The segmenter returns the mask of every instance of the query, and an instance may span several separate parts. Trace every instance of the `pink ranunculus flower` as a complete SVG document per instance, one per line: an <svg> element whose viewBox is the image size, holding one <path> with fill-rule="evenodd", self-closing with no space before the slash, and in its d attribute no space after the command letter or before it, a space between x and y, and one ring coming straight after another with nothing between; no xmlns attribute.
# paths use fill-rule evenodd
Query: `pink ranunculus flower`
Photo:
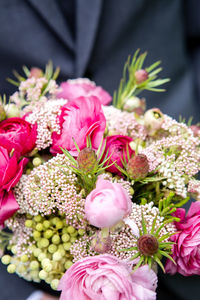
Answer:
<svg viewBox="0 0 200 300"><path fill-rule="evenodd" d="M55 131L52 135L53 143L52 142L51 152L55 154L56 153L62 153L61 147L67 149L73 156L77 156L78 153L73 140L74 139L80 149L81 150L86 147L86 140L87 136L90 136L92 146L94 150L98 148L102 140L106 125L106 120L102 110L101 104L97 97L92 96L90 97L80 97L73 101L71 101L63 106L61 109L61 114L59 118L60 122L61 129L61 133L57 134Z"/></svg>
<svg viewBox="0 0 200 300"><path fill-rule="evenodd" d="M29 159L25 158L24 158L20 161L19 162L19 157L20 155L15 150L11 156L9 152L5 147L1 146L0 147L0 225L2 226L5 220L12 216L13 215L15 211L19 209L19 207L15 199L12 189L18 182L22 175L24 166L25 166Z"/></svg>
<svg viewBox="0 0 200 300"><path fill-rule="evenodd" d="M125 189L118 183L113 183L107 180L105 180L100 177L97 181L96 187L87 197L85 203L85 211L86 217L90 224L99 228L110 227L114 226L116 224L121 220L126 217L131 213L132 203L130 197Z"/></svg>
<svg viewBox="0 0 200 300"><path fill-rule="evenodd" d="M13 117L15 118L10 118L5 120L0 123L0 144L7 148L9 152L13 149L14 149L22 155L26 154L32 151L35 146L36 139L37 135L37 128L36 124L34 125L31 124L23 119L18 117Z"/></svg>
<svg viewBox="0 0 200 300"><path fill-rule="evenodd" d="M133 272L130 264L117 258L117 257L108 254L98 255L99 256L87 257L80 260L71 266L61 279L59 284L58 289L62 291L60 300L104 300L156 300L156 294L155 290L157 285L157 275L146 265L139 268L134 272Z"/></svg>
<svg viewBox="0 0 200 300"><path fill-rule="evenodd" d="M130 157L132 157L130 156L136 152L130 148L129 143L134 140L132 138L128 136L118 135L114 135L112 136L108 136L106 139L106 145L103 158L104 158L107 152L107 157L111 158L106 162L106 166L107 165L113 164L107 168L107 171L109 171L115 174L122 174L119 170L113 163L115 162L119 167L123 168L122 160L124 160L124 155L126 159L126 161L128 160L127 155L127 147L128 145L128 149Z"/></svg>
<svg viewBox="0 0 200 300"><path fill-rule="evenodd" d="M109 93L105 91L102 87L98 86L93 82L86 78L82 78L78 79L70 80L61 83L61 92L58 93L57 97L66 99L70 101L82 96L85 97L91 96L95 96L100 100L101 104L106 105L110 103L112 99L112 98Z"/></svg>
<svg viewBox="0 0 200 300"><path fill-rule="evenodd" d="M185 209L181 208L177 209L174 215L179 218L180 218L180 222L175 222L177 229L178 233L170 238L175 243L173 246L173 254L172 256L176 263L176 265L172 263L169 259L166 264L166 271L169 273L174 274L177 272L185 276L196 275L200 275L200 201L192 203L186 217Z"/></svg>

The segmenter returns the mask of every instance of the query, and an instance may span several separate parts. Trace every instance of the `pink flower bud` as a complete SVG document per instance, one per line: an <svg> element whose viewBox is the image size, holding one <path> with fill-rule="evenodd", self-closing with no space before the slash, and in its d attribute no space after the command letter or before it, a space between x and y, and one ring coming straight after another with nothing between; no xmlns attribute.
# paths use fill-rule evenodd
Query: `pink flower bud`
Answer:
<svg viewBox="0 0 200 300"><path fill-rule="evenodd" d="M156 131L160 129L162 125L164 120L164 116L162 112L157 108L155 108L147 110L145 114L144 115L144 124L148 130L148 134L150 135L154 135L156 132Z"/></svg>
<svg viewBox="0 0 200 300"><path fill-rule="evenodd" d="M142 69L139 69L141 70L137 70L135 73L135 77L137 85L138 84L140 84L148 79L148 72L146 70Z"/></svg>
<svg viewBox="0 0 200 300"><path fill-rule="evenodd" d="M77 159L79 169L88 173L93 170L97 167L97 157L95 151L90 148L85 148L79 152Z"/></svg>
<svg viewBox="0 0 200 300"><path fill-rule="evenodd" d="M200 137L200 125L193 125L189 127L191 128L190 129L192 130L195 137Z"/></svg>
<svg viewBox="0 0 200 300"><path fill-rule="evenodd" d="M31 67L29 78L33 77L38 78L44 77L43 76L43 71L39 68L33 67L32 69Z"/></svg>
<svg viewBox="0 0 200 300"><path fill-rule="evenodd" d="M144 154L140 154L133 156L129 161L127 167L127 171L129 175L132 179L136 179L145 178L147 175L149 171L149 166L147 158Z"/></svg>
<svg viewBox="0 0 200 300"><path fill-rule="evenodd" d="M110 181L99 178L97 182L96 187L87 197L85 203L85 211L86 217L90 224L99 228L110 227L114 226L116 224L120 221L125 217L130 214L132 206L131 200L126 190L119 184L110 182Z"/></svg>
<svg viewBox="0 0 200 300"><path fill-rule="evenodd" d="M126 98L125 103L123 109L124 110L128 111L129 112L134 112L138 114L138 115L142 115L144 113L146 106L145 99L143 98L141 99L137 97L131 97L127 99Z"/></svg>

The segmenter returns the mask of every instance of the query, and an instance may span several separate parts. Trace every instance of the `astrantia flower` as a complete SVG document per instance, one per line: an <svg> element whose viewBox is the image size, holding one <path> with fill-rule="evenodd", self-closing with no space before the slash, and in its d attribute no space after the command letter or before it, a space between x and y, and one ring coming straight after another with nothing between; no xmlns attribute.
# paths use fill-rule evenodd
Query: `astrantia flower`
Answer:
<svg viewBox="0 0 200 300"><path fill-rule="evenodd" d="M61 114L59 118L60 121L61 131L60 135L54 132L52 135L53 143L51 149L51 153L62 153L61 147L67 149L72 155L77 156L77 150L74 143L74 139L80 149L81 150L86 147L86 140L89 135L90 137L93 149L98 149L104 133L106 125L106 121L101 107L101 104L97 97L92 96L90 97L80 97L75 100L68 103L61 108Z"/></svg>
<svg viewBox="0 0 200 300"><path fill-rule="evenodd" d="M176 263L176 265L171 262L172 261L167 261L166 268L167 273L175 274L177 272L185 276L196 275L200 275L200 250L199 252L200 246L200 201L192 203L186 217L185 209L181 208L176 210L175 215L176 217L180 218L180 222L175 222L177 229L178 233L170 238L175 243L173 247L173 256L172 256Z"/></svg>
<svg viewBox="0 0 200 300"><path fill-rule="evenodd" d="M96 96L103 105L106 105L110 103L112 99L108 92L105 91L102 87L98 86L93 82L88 79L84 78L79 78L81 79L70 80L61 83L61 92L57 94L58 98L62 98L66 99L70 101L82 96L85 97L92 96Z"/></svg>
<svg viewBox="0 0 200 300"><path fill-rule="evenodd" d="M118 300L122 299L125 300L152 300L156 299L156 295L155 291L157 284L157 278L155 273L146 266L141 267L133 273L131 267L131 266L125 262L111 255L104 254L92 257L85 258L75 263L63 276L60 281L58 289L62 291L60 300L66 300L70 299L73 300L87 300L91 299L100 300L111 300L109 299Z"/></svg>

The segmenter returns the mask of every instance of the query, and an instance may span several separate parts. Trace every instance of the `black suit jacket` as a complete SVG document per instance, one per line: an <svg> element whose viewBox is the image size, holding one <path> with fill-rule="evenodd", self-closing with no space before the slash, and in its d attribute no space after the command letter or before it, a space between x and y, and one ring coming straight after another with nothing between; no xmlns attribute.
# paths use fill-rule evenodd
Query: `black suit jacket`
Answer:
<svg viewBox="0 0 200 300"><path fill-rule="evenodd" d="M74 28L75 34L70 31L70 26L59 0L0 0L0 94L11 94L16 89L4 80L11 76L11 70L16 69L19 73L22 65L44 67L50 58L56 66L61 66L60 80L85 76L89 77L111 93L118 86L121 76L124 63L128 55L134 53L137 48L148 52L147 65L161 58L163 67L162 77L170 77L171 81L166 86L167 92L162 94L144 93L149 108L157 106L163 111L177 118L181 115L187 118L193 115L196 122L200 120L200 97L198 91L200 76L199 34L200 30L199 13L199 1L165 0L75 0ZM158 299L168 299L170 292L173 299L194 300L199 299L200 289L197 284L197 278L183 278L177 275L177 279L169 276L161 277L160 288ZM10 286L15 292L15 299L22 300L26 298L25 294L29 294L32 288L29 284L16 278L15 287L9 285L14 275L4 275L2 267L0 265L0 287L4 290L0 300L8 300L13 299Z"/></svg>

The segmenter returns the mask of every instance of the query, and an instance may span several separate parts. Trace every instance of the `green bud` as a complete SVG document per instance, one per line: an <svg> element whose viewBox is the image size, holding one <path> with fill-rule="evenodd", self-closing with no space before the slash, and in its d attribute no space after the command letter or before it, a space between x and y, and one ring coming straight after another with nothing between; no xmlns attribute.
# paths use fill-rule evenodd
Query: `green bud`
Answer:
<svg viewBox="0 0 200 300"><path fill-rule="evenodd" d="M38 260L41 261L46 258L46 254L44 253L40 253L38 256Z"/></svg>
<svg viewBox="0 0 200 300"><path fill-rule="evenodd" d="M12 246L11 248L11 252L14 254L18 253L17 252L16 246Z"/></svg>
<svg viewBox="0 0 200 300"><path fill-rule="evenodd" d="M43 266L44 271L46 271L48 273L52 271L52 267L53 268L51 263L47 264Z"/></svg>
<svg viewBox="0 0 200 300"><path fill-rule="evenodd" d="M49 240L45 238L42 238L39 242L40 248L45 248L49 246Z"/></svg>
<svg viewBox="0 0 200 300"><path fill-rule="evenodd" d="M97 156L94 150L90 149L92 148L87 148L82 149L79 153L77 159L78 166L81 171L88 173L94 170L98 165L97 160Z"/></svg>
<svg viewBox="0 0 200 300"><path fill-rule="evenodd" d="M63 246L65 250L65 251L69 251L72 244L70 243L72 242L66 242L68 243L64 243Z"/></svg>
<svg viewBox="0 0 200 300"><path fill-rule="evenodd" d="M58 230L63 228L63 222L61 220L56 223L56 227Z"/></svg>
<svg viewBox="0 0 200 300"><path fill-rule="evenodd" d="M16 269L16 265L12 264L8 265L7 269L8 273L15 273Z"/></svg>
<svg viewBox="0 0 200 300"><path fill-rule="evenodd" d="M58 251L56 251L53 255L53 261L60 261L62 258L62 256L60 252Z"/></svg>
<svg viewBox="0 0 200 300"><path fill-rule="evenodd" d="M4 255L3 257L2 255L1 262L6 265L10 263L11 259L11 256L9 255Z"/></svg>
<svg viewBox="0 0 200 300"><path fill-rule="evenodd" d="M37 167L42 164L42 162L41 158L37 157L36 157L34 158L33 158L32 162L34 167Z"/></svg>
<svg viewBox="0 0 200 300"><path fill-rule="evenodd" d="M42 254L42 250L40 248L36 248L33 252L34 256L37 257L38 257L41 252Z"/></svg>
<svg viewBox="0 0 200 300"><path fill-rule="evenodd" d="M72 236L70 239L70 242L73 243L77 240L77 238Z"/></svg>
<svg viewBox="0 0 200 300"><path fill-rule="evenodd" d="M42 223L38 223L36 226L36 230L38 231L42 231L43 229L43 224Z"/></svg>
<svg viewBox="0 0 200 300"><path fill-rule="evenodd" d="M50 227L50 222L47 220L46 219L43 223L44 228L47 229Z"/></svg>
<svg viewBox="0 0 200 300"><path fill-rule="evenodd" d="M79 229L78 232L79 235L82 236L85 234L85 230L83 229Z"/></svg>
<svg viewBox="0 0 200 300"><path fill-rule="evenodd" d="M49 244L48 251L48 252L52 254L56 252L57 250L57 246L55 244L51 244L50 246Z"/></svg>
<svg viewBox="0 0 200 300"><path fill-rule="evenodd" d="M55 224L61 221L60 220L58 217L54 217L51 221L53 225L57 225Z"/></svg>
<svg viewBox="0 0 200 300"><path fill-rule="evenodd" d="M67 242L71 239L70 238L69 234L65 233L66 234L63 234L61 238L63 242Z"/></svg>
<svg viewBox="0 0 200 300"><path fill-rule="evenodd" d="M33 221L31 220L27 220L25 221L25 225L27 228L31 228L33 225Z"/></svg>
<svg viewBox="0 0 200 300"><path fill-rule="evenodd" d="M17 272L20 274L22 274L26 272L27 268L22 264L17 267Z"/></svg>
<svg viewBox="0 0 200 300"><path fill-rule="evenodd" d="M24 255L22 255L20 259L22 263L23 262L24 263L28 261L28 257L25 253Z"/></svg>
<svg viewBox="0 0 200 300"><path fill-rule="evenodd" d="M39 268L39 264L38 261L31 261L30 265L30 269L33 270L37 270Z"/></svg>
<svg viewBox="0 0 200 300"><path fill-rule="evenodd" d="M62 230L62 234L68 233L67 228L68 227L64 227Z"/></svg>
<svg viewBox="0 0 200 300"><path fill-rule="evenodd" d="M38 231L34 231L33 234L33 238L37 241L40 239L41 235L42 234Z"/></svg>
<svg viewBox="0 0 200 300"><path fill-rule="evenodd" d="M20 117L20 111L16 105L12 103L5 105L5 109L7 118Z"/></svg>
<svg viewBox="0 0 200 300"><path fill-rule="evenodd" d="M6 119L6 113L4 108L3 105L0 104L0 122Z"/></svg>
<svg viewBox="0 0 200 300"><path fill-rule="evenodd" d="M65 269L69 269L73 264L74 263L70 260L67 260L65 263Z"/></svg>
<svg viewBox="0 0 200 300"><path fill-rule="evenodd" d="M53 235L53 231L50 229L48 229L48 230L44 232L44 236L45 238L50 239Z"/></svg>
<svg viewBox="0 0 200 300"><path fill-rule="evenodd" d="M36 215L38 216L34 216L34 221L37 222L41 222L42 220L42 216L40 215Z"/></svg>
<svg viewBox="0 0 200 300"><path fill-rule="evenodd" d="M60 239L59 235L54 235L52 238L52 243L58 245L60 243Z"/></svg>
<svg viewBox="0 0 200 300"><path fill-rule="evenodd" d="M73 226L68 226L67 228L67 232L71 234L72 234L76 231L75 230Z"/></svg>
<svg viewBox="0 0 200 300"><path fill-rule="evenodd" d="M43 280L45 280L46 279L48 275L46 271L42 270L39 272L39 278Z"/></svg>
<svg viewBox="0 0 200 300"><path fill-rule="evenodd" d="M55 290L57 290L58 284L59 284L59 280L57 279L53 279L51 282L51 288Z"/></svg>

